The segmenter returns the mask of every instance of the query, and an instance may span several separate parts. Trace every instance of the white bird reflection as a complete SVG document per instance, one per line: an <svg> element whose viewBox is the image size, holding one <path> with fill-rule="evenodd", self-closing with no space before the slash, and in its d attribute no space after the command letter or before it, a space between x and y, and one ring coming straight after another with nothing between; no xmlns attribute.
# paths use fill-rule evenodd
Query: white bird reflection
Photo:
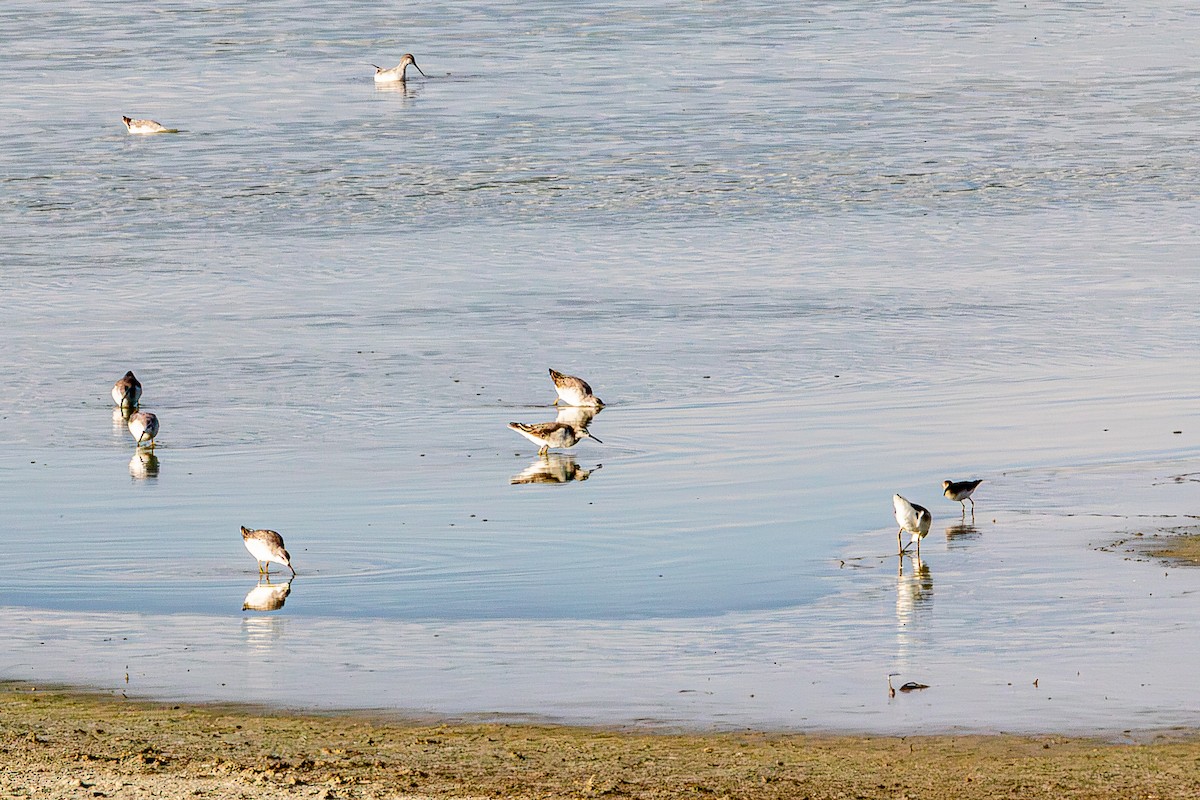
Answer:
<svg viewBox="0 0 1200 800"><path fill-rule="evenodd" d="M559 408L555 422L571 425L576 428L587 428L592 420L601 412L602 408L582 406L565 406Z"/></svg>
<svg viewBox="0 0 1200 800"><path fill-rule="evenodd" d="M139 449L134 454L129 463L129 470L131 477L137 480L144 480L150 478L158 478L160 466L159 457L152 451Z"/></svg>
<svg viewBox="0 0 1200 800"><path fill-rule="evenodd" d="M931 610L933 597L933 582L929 566L916 556L911 559L911 569L906 571L903 555L898 558L899 566L896 585L895 613L896 617L896 637L895 670L903 674L912 666L909 662L911 654L919 654L924 651L923 635L919 623L921 616Z"/></svg>
<svg viewBox="0 0 1200 800"><path fill-rule="evenodd" d="M511 485L540 483L549 484L561 484L587 480L601 465L589 470L579 466L573 455L562 453L549 453L545 455L537 456L533 462L519 473L510 478Z"/></svg>
<svg viewBox="0 0 1200 800"><path fill-rule="evenodd" d="M128 435L128 419L134 409L130 408L126 408L114 407L112 411L113 434L119 434L122 439Z"/></svg>
<svg viewBox="0 0 1200 800"><path fill-rule="evenodd" d="M414 83L403 81L398 82L378 83L374 86L376 93L391 93L399 95L406 101L415 97L419 94L420 90Z"/></svg>
<svg viewBox="0 0 1200 800"><path fill-rule="evenodd" d="M242 631L249 649L261 656L271 658L275 656L277 650L282 644L289 620L287 615L245 615L242 619ZM252 670L246 676L247 680L269 682L275 674L270 670L263 672Z"/></svg>
<svg viewBox="0 0 1200 800"><path fill-rule="evenodd" d="M920 559L915 557L911 559L911 568L906 572L904 565L904 558L900 556L897 581L896 612L898 624L903 628L913 621L915 614L931 606L933 598L933 582L929 566Z"/></svg>
<svg viewBox="0 0 1200 800"><path fill-rule="evenodd" d="M243 610L263 611L267 612L281 609L290 593L291 581L274 584L267 580L258 583L246 596L243 603Z"/></svg>
<svg viewBox="0 0 1200 800"><path fill-rule="evenodd" d="M945 534L948 548L954 548L967 546L972 541L980 538L981 534L979 530L974 524L963 521L958 523L948 525L945 530Z"/></svg>

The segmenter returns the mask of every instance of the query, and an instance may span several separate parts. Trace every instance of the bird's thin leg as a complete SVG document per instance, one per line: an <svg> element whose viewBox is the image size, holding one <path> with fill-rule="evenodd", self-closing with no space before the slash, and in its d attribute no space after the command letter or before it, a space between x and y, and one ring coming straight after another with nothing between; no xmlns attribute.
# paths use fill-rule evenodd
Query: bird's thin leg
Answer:
<svg viewBox="0 0 1200 800"><path fill-rule="evenodd" d="M921 537L918 535L916 542L916 558L919 562L920 556L920 547Z"/></svg>
<svg viewBox="0 0 1200 800"><path fill-rule="evenodd" d="M973 498L972 497L968 497L972 505L973 510L975 505Z"/></svg>
<svg viewBox="0 0 1200 800"><path fill-rule="evenodd" d="M901 528L898 532L897 536L898 542L898 554L902 555L905 549L903 545L902 538L903 529Z"/></svg>
<svg viewBox="0 0 1200 800"><path fill-rule="evenodd" d="M548 449L549 449L548 445L544 445L539 449L538 454L540 456L544 456L548 453Z"/></svg>

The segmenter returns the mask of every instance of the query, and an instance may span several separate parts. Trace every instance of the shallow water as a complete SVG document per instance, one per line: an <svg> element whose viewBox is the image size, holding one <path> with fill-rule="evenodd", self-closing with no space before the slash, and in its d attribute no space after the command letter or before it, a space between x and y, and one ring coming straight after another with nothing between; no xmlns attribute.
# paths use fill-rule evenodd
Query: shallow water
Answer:
<svg viewBox="0 0 1200 800"><path fill-rule="evenodd" d="M1010 11L954 5L881 9L866 3L786 11L764 4L729 20L715 7L421 6L401 41L393 20L370 5L290 3L239 8L148 5L3 9L0 100L0 282L4 413L0 413L0 631L11 642L0 676L117 686L150 695L593 721L902 731L907 726L1108 730L1200 723L1176 668L1200 643L1183 622L1197 577L1096 551L1144 513L1181 525L1198 508L1190 482L1146 488L1196 467L1199 315L1195 41L1200 15L1184 4L1065 4ZM547 366L585 376L610 405L590 424L599 439L543 462L505 423L554 419ZM239 524L281 530L300 574L278 611L241 611L256 572L236 535ZM139 458L107 395L111 382L132 367L163 427L154 459ZM896 576L890 495L899 490L935 514L922 572ZM983 477L978 531L945 534L961 510L938 495L942 478ZM374 89L369 62L392 64L409 50L431 77L392 92ZM119 116L150 116L184 133L131 138ZM934 687L887 703L883 677L893 670ZM1017 687L1055 675L1054 703ZM1162 665L1147 691L1130 691L1146 661ZM1119 701L1096 701L1105 685L1120 685ZM1162 581L1153 599L1133 583Z"/></svg>

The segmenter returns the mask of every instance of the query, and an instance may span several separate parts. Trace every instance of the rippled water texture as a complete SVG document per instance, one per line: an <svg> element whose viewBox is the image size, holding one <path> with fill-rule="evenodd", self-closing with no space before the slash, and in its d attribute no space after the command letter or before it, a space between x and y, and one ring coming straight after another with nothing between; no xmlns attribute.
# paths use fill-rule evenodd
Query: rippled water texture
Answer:
<svg viewBox="0 0 1200 800"><path fill-rule="evenodd" d="M1200 509L1193 474L1200 456L1200 291L1199 12L1186 3L905 4L739 5L420 4L402 7L304 1L245 5L8 3L0 11L0 400L0 637L0 676L119 686L150 695L590 721L879 730L936 728L1117 730L1200 723L1185 669L1200 648L1189 605L1200 575L1097 549L1121 538L1187 529ZM556 419L548 367L585 376L609 405L590 424L598 439L545 459L505 424ZM163 426L155 453L139 455L107 391L130 368ZM260 589L239 525L283 532L300 577ZM896 561L890 495L898 491L934 511L921 564ZM942 479L984 478L975 525L939 493ZM430 77L379 90L370 64L393 65L409 51ZM180 134L129 136L120 116L155 118ZM925 694L886 698L886 673L932 684Z"/></svg>

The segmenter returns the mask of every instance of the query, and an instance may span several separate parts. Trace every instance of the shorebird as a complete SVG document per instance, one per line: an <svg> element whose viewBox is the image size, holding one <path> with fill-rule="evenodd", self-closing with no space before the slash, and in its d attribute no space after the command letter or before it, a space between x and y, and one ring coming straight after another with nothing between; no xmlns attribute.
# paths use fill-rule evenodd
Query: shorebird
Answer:
<svg viewBox="0 0 1200 800"><path fill-rule="evenodd" d="M563 374L551 368L549 372L551 378L554 383L558 398L553 402L556 406L560 401L569 406L602 408L605 404L593 394L592 389L587 382L577 377Z"/></svg>
<svg viewBox="0 0 1200 800"><path fill-rule="evenodd" d="M132 371L128 371L125 375L114 384L111 394L114 401L121 409L133 409L137 407L142 393L142 387Z"/></svg>
<svg viewBox="0 0 1200 800"><path fill-rule="evenodd" d="M982 482L981 480L954 482L945 479L942 484L944 495L951 500L961 502L965 514L965 505L964 500L970 500L972 504L972 510L974 510L974 502L971 496L976 489Z"/></svg>
<svg viewBox="0 0 1200 800"><path fill-rule="evenodd" d="M536 444L540 445L538 455L546 455L550 447L563 448L568 448L572 447L584 438L591 438L599 443L603 442L591 435L585 427L578 427L558 422L552 422L529 424L510 422L509 427Z"/></svg>
<svg viewBox="0 0 1200 800"><path fill-rule="evenodd" d="M900 527L897 535L898 539L899 553L903 554L907 548L902 542L902 534L906 531L912 535L909 545L916 543L918 559L920 554L920 542L929 532L932 520L932 516L926 508L911 502L896 493L893 500L896 521Z"/></svg>
<svg viewBox="0 0 1200 800"><path fill-rule="evenodd" d="M241 525L241 531L245 547L257 559L260 574L269 574L269 562L275 562L286 566L291 570L293 577L297 574L290 563L290 556L284 545L282 537L276 531L261 529L253 531Z"/></svg>
<svg viewBox="0 0 1200 800"><path fill-rule="evenodd" d="M128 422L128 427L131 433L135 438L137 447L141 447L145 442L154 448L154 439L159 431L159 423L155 414L143 411L137 411L130 415Z"/></svg>
<svg viewBox="0 0 1200 800"><path fill-rule="evenodd" d="M167 128L156 121L147 119L132 119L127 116L122 116L122 120L126 126L129 133L134 134L178 133L179 129Z"/></svg>
<svg viewBox="0 0 1200 800"><path fill-rule="evenodd" d="M411 53L404 54L400 62L396 67L389 69L385 69L376 65L372 64L375 68L374 82L378 83L388 83L403 82L406 80L405 73L407 66L411 64L415 68L424 76L427 77L416 63L413 55Z"/></svg>

